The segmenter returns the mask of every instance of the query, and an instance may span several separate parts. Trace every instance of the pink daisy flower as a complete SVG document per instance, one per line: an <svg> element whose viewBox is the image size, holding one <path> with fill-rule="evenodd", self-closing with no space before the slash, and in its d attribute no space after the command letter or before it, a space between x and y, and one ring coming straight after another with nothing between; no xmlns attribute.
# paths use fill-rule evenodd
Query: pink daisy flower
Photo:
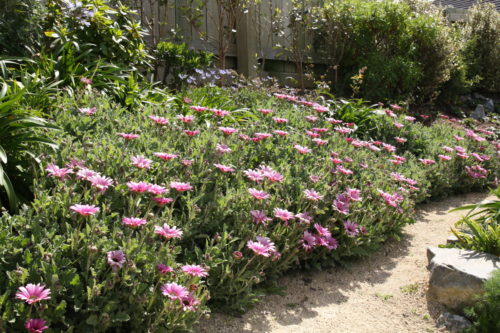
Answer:
<svg viewBox="0 0 500 333"><path fill-rule="evenodd" d="M165 125L169 123L169 120L163 117L152 115L150 115L149 118L154 122L157 124L161 125Z"/></svg>
<svg viewBox="0 0 500 333"><path fill-rule="evenodd" d="M306 121L311 122L309 123L313 123L317 121L318 119L318 117L311 115L305 117Z"/></svg>
<svg viewBox="0 0 500 333"><path fill-rule="evenodd" d="M269 109L258 109L259 112L265 115L272 113L273 113L273 110Z"/></svg>
<svg viewBox="0 0 500 333"><path fill-rule="evenodd" d="M300 222L304 223L309 224L313 221L313 217L308 213L307 212L303 212L295 215L295 216L299 221Z"/></svg>
<svg viewBox="0 0 500 333"><path fill-rule="evenodd" d="M187 116L181 115L177 115L176 118L182 122L185 123L192 123L194 121L195 117L191 115L185 115Z"/></svg>
<svg viewBox="0 0 500 333"><path fill-rule="evenodd" d="M218 144L220 143L216 144L216 151L221 154L228 153L232 151L228 146L224 144Z"/></svg>
<svg viewBox="0 0 500 333"><path fill-rule="evenodd" d="M437 163L433 160L429 159L419 159L420 162L426 165L431 165Z"/></svg>
<svg viewBox="0 0 500 333"><path fill-rule="evenodd" d="M126 217L122 218L122 223L127 226L132 227L139 227L147 223L147 222L145 219L133 217Z"/></svg>
<svg viewBox="0 0 500 333"><path fill-rule="evenodd" d="M395 140L399 143L403 143L407 142L407 139L405 138L399 137L395 137Z"/></svg>
<svg viewBox="0 0 500 333"><path fill-rule="evenodd" d="M50 289L46 288L45 289L45 285L39 284L28 284L25 286L20 286L16 294L16 298L24 301L29 304L33 304L38 302L44 300L50 299Z"/></svg>
<svg viewBox="0 0 500 333"><path fill-rule="evenodd" d="M230 127L219 127L218 129L226 135L230 135L236 133L238 130L234 128Z"/></svg>
<svg viewBox="0 0 500 333"><path fill-rule="evenodd" d="M80 80L80 82L86 85L90 85L94 82L90 79L85 77L81 77Z"/></svg>
<svg viewBox="0 0 500 333"><path fill-rule="evenodd" d="M313 235L308 231L304 231L303 237L302 238L300 242L303 248L307 251L311 251L316 245L316 237Z"/></svg>
<svg viewBox="0 0 500 333"><path fill-rule="evenodd" d="M445 152L450 153L454 151L454 149L450 147L446 146L442 146L442 148Z"/></svg>
<svg viewBox="0 0 500 333"><path fill-rule="evenodd" d="M71 169L67 168L60 168L54 164L52 163L51 163L47 165L46 170L48 172L50 176L55 177L61 179L63 179L70 174L74 172Z"/></svg>
<svg viewBox="0 0 500 333"><path fill-rule="evenodd" d="M166 223L162 226L155 226L155 230L154 233L159 235L163 237L168 240L175 238L181 238L183 232L179 228L178 230L176 226L172 227L168 226Z"/></svg>
<svg viewBox="0 0 500 333"><path fill-rule="evenodd" d="M156 266L158 270L161 274L166 274L174 271L175 270L171 267L163 264L159 264Z"/></svg>
<svg viewBox="0 0 500 333"><path fill-rule="evenodd" d="M304 189L304 194L307 199L313 201L317 201L322 199L323 197L324 196L320 194L314 190L312 190L306 189L305 191Z"/></svg>
<svg viewBox="0 0 500 333"><path fill-rule="evenodd" d="M263 225L267 224L267 222L272 220L271 218L267 217L266 213L264 211L256 210L251 210L250 213L252 217L253 222L257 224L263 224Z"/></svg>
<svg viewBox="0 0 500 333"><path fill-rule="evenodd" d="M182 159L184 160L181 160L181 164L183 164L185 166L191 166L193 164L193 160L186 159Z"/></svg>
<svg viewBox="0 0 500 333"><path fill-rule="evenodd" d="M345 193L351 201L361 201L362 199L361 194L361 190L350 188L348 188Z"/></svg>
<svg viewBox="0 0 500 333"><path fill-rule="evenodd" d="M406 121L413 122L417 119L416 118L411 116L405 116L405 118L404 118Z"/></svg>
<svg viewBox="0 0 500 333"><path fill-rule="evenodd" d="M151 199L160 205L164 205L173 202L173 200L172 198L162 197L155 197Z"/></svg>
<svg viewBox="0 0 500 333"><path fill-rule="evenodd" d="M94 214L100 211L100 208L97 207L92 205L86 205L76 204L71 206L70 205L70 209L82 216L85 216L96 215Z"/></svg>
<svg viewBox="0 0 500 333"><path fill-rule="evenodd" d="M295 215L291 212L287 210L278 208L275 208L273 211L275 217L283 221L287 222L295 218Z"/></svg>
<svg viewBox="0 0 500 333"><path fill-rule="evenodd" d="M343 122L342 120L338 120L333 118L327 118L327 121L332 124L336 125L337 124L342 124Z"/></svg>
<svg viewBox="0 0 500 333"><path fill-rule="evenodd" d="M256 199L261 200L265 200L269 198L270 198L270 196L267 192L258 190L254 188L249 188L251 189L248 189L249 194L253 196Z"/></svg>
<svg viewBox="0 0 500 333"><path fill-rule="evenodd" d="M438 156L441 160L446 161L452 160L451 159L452 157L451 156L439 154Z"/></svg>
<svg viewBox="0 0 500 333"><path fill-rule="evenodd" d="M83 114L86 115L91 116L89 115L94 115L96 113L97 109L96 107L91 107L93 108L79 108L78 111Z"/></svg>
<svg viewBox="0 0 500 333"><path fill-rule="evenodd" d="M201 132L198 130L184 130L183 132L187 135L191 137L198 135Z"/></svg>
<svg viewBox="0 0 500 333"><path fill-rule="evenodd" d="M183 307L183 311L196 311L196 306L200 304L200 302L195 298L193 294L189 294L186 296L181 298L181 303Z"/></svg>
<svg viewBox="0 0 500 333"><path fill-rule="evenodd" d="M272 134L268 133L255 133L254 136L257 140L262 140L272 137Z"/></svg>
<svg viewBox="0 0 500 333"><path fill-rule="evenodd" d="M99 175L98 173L94 171L87 168L83 168L77 171L76 178L79 179L88 180L92 177Z"/></svg>
<svg viewBox="0 0 500 333"><path fill-rule="evenodd" d="M194 188L189 184L191 183L179 182L171 182L170 184L170 188L172 188L176 190L177 191L182 192L191 190Z"/></svg>
<svg viewBox="0 0 500 333"><path fill-rule="evenodd" d="M148 159L141 155L137 156L135 156L131 157L132 164L137 167L141 169L150 169L152 161L153 160Z"/></svg>
<svg viewBox="0 0 500 333"><path fill-rule="evenodd" d="M394 126L398 128L399 129L403 128L404 126L404 125L398 122L394 122Z"/></svg>
<svg viewBox="0 0 500 333"><path fill-rule="evenodd" d="M301 154L306 154L311 152L312 150L307 147L305 147L297 144L293 146L295 147L294 148Z"/></svg>
<svg viewBox="0 0 500 333"><path fill-rule="evenodd" d="M346 232L348 236L353 237L357 235L358 233L358 225L348 220L343 223Z"/></svg>
<svg viewBox="0 0 500 333"><path fill-rule="evenodd" d="M161 291L163 295L168 297L168 298L173 300L177 299L182 300L182 298L188 296L188 291L186 287L177 284L177 283L173 282L171 283L167 283L161 286Z"/></svg>
<svg viewBox="0 0 500 333"><path fill-rule="evenodd" d="M244 173L247 178L258 183L264 179L264 174L259 170L254 170L248 169L250 170L245 170Z"/></svg>
<svg viewBox="0 0 500 333"><path fill-rule="evenodd" d="M236 171L235 170L235 169L229 166L224 165L220 164L214 164L214 166L222 172L227 173Z"/></svg>
<svg viewBox="0 0 500 333"><path fill-rule="evenodd" d="M142 193L148 191L151 185L151 184L142 181L138 182L134 182L130 181L132 182L127 182L127 186L131 192L140 193Z"/></svg>
<svg viewBox="0 0 500 333"><path fill-rule="evenodd" d="M206 269L201 266L197 265L185 265L181 267L182 271L188 275L198 277L204 277L208 276L208 273Z"/></svg>
<svg viewBox="0 0 500 333"><path fill-rule="evenodd" d="M24 326L28 332L33 333L41 333L49 327L46 325L46 321L42 319L29 319L25 324Z"/></svg>
<svg viewBox="0 0 500 333"><path fill-rule="evenodd" d="M247 247L251 250L257 255L268 257L275 251L275 248L274 243L269 240L269 238L264 237L260 237L258 236L256 241L249 240L247 243Z"/></svg>
<svg viewBox="0 0 500 333"><path fill-rule="evenodd" d="M117 135L127 140L133 140L139 138L140 135L131 133L117 133Z"/></svg>
<svg viewBox="0 0 500 333"><path fill-rule="evenodd" d="M223 110L217 109L212 109L210 110L215 116L220 117L224 117L230 115L230 111Z"/></svg>
<svg viewBox="0 0 500 333"><path fill-rule="evenodd" d="M126 258L124 253L120 250L115 250L117 251L109 251L107 254L107 263L112 267L113 271L115 271L119 268L121 268L126 261Z"/></svg>
<svg viewBox="0 0 500 333"><path fill-rule="evenodd" d="M272 118L274 122L279 124L288 123L288 119L284 118L276 117L274 117Z"/></svg>
<svg viewBox="0 0 500 333"><path fill-rule="evenodd" d="M279 130L274 130L273 133L279 136L287 136L289 133L285 131Z"/></svg>
<svg viewBox="0 0 500 333"><path fill-rule="evenodd" d="M331 236L331 232L326 228L317 223L313 225L319 235L322 236Z"/></svg>
<svg viewBox="0 0 500 333"><path fill-rule="evenodd" d="M113 185L113 180L110 178L103 176L99 175L95 175L87 179L92 185L94 187L100 191L101 192L105 192L109 187Z"/></svg>
<svg viewBox="0 0 500 333"><path fill-rule="evenodd" d="M151 184L148 189L148 192L154 195L161 195L163 194L168 190L164 187L159 185L153 184Z"/></svg>
<svg viewBox="0 0 500 333"><path fill-rule="evenodd" d="M325 145L329 142L326 140L324 140L317 138L311 140L313 141L313 142L319 146Z"/></svg>
<svg viewBox="0 0 500 333"><path fill-rule="evenodd" d="M330 110L327 107L318 105L314 107L314 110L319 113L322 113L327 112Z"/></svg>
<svg viewBox="0 0 500 333"><path fill-rule="evenodd" d="M208 110L208 108L207 107L199 106L190 106L190 110L191 109L197 112L202 112Z"/></svg>
<svg viewBox="0 0 500 333"><path fill-rule="evenodd" d="M157 152L153 154L153 155L163 160L170 160L174 159L178 157L178 155L169 153L165 153Z"/></svg>

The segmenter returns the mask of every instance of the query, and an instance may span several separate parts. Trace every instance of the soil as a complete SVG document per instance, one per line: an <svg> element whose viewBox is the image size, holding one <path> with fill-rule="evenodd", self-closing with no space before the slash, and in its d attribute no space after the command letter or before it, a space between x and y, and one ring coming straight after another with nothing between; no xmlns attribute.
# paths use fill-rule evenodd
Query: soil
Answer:
<svg viewBox="0 0 500 333"><path fill-rule="evenodd" d="M286 296L273 295L267 296L254 308L240 318L219 314L212 314L198 325L195 332L206 333L338 333L356 333L447 332L446 329L436 327L436 319L445 310L427 295L429 273L427 269L426 247L445 243L447 238L451 234L450 229L465 211L449 213L450 209L466 204L476 203L493 198L485 194L470 194L461 196L452 197L443 201L421 205L417 211L417 223L405 227L402 240L388 243L379 251L367 258L354 262L348 266L315 273L302 273L284 277L280 284L285 287Z"/></svg>

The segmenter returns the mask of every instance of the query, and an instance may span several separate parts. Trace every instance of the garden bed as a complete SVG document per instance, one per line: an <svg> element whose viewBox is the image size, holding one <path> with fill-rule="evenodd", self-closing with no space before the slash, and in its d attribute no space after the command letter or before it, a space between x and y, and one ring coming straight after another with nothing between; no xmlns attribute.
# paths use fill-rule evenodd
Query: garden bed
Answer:
<svg viewBox="0 0 500 333"><path fill-rule="evenodd" d="M60 109L52 116L61 130L52 137L60 146L59 152L43 151L44 170L36 178L34 203L16 216L2 216L0 238L0 290L1 328L17 332L30 317L45 318L51 330L74 332L103 331L165 332L188 330L201 314L211 308L235 313L244 311L274 287L272 282L290 269L331 266L351 258L368 255L390 238L398 238L403 226L414 221L414 205L433 197L486 188L498 175L498 145L488 141L489 132L478 133L449 125L454 119L441 119L429 126L424 126L415 118L406 116L394 105L391 110L369 107L357 102L338 101L322 104L283 94L269 95L261 90L212 88L188 91L185 95L171 98L162 106L147 106L140 112L132 112L109 102L107 98L87 89L74 97L62 96L59 101ZM50 298L30 305L15 297L17 289L29 283L41 283L50 289Z"/></svg>

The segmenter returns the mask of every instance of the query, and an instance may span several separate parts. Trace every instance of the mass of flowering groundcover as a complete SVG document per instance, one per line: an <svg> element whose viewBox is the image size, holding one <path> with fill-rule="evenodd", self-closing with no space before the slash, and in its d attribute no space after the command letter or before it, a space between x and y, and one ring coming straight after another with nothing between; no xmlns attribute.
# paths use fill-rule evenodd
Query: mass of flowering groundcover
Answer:
<svg viewBox="0 0 500 333"><path fill-rule="evenodd" d="M431 126L423 126L414 118L400 114L397 107L370 111L370 119L378 124L376 129L362 133L358 124L345 121L334 105L322 105L290 95L267 95L263 92L250 104L228 109L208 102L197 93L186 98L177 98L160 107L152 106L134 113L111 104L105 98L92 94L60 99L60 110L53 116L61 130L53 137L62 147L58 153L47 150L42 156L44 168L36 179L34 203L19 215L2 217L0 229L0 329L12 332L155 332L187 331L197 319L210 308L236 312L244 310L262 295L261 287L290 269L335 264L347 258L367 255L390 237L397 237L403 225L413 222L414 205L430 196L484 188L498 177L498 143L486 140L492 133L461 129L448 119L441 119ZM227 91L228 97L238 100L238 91Z"/></svg>

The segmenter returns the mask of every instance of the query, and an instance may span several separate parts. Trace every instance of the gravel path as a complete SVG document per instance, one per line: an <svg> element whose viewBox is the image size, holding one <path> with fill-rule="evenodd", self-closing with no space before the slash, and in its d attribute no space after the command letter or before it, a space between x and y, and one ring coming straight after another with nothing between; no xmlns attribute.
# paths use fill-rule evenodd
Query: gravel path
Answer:
<svg viewBox="0 0 500 333"><path fill-rule="evenodd" d="M210 318L203 320L195 331L202 333L338 333L357 333L448 332L435 326L435 320L444 309L427 297L427 287L428 277L426 251L427 246L436 246L445 242L450 232L450 228L463 212L447 213L450 209L466 204L479 202L491 198L484 194L470 194L420 206L418 210L418 222L405 228L405 235L401 241L388 244L379 251L368 258L356 262L346 268L339 268L311 274L302 273L283 278L280 283L286 287L286 296L273 295L265 297L263 301L241 318L237 318L219 314L212 314Z"/></svg>

